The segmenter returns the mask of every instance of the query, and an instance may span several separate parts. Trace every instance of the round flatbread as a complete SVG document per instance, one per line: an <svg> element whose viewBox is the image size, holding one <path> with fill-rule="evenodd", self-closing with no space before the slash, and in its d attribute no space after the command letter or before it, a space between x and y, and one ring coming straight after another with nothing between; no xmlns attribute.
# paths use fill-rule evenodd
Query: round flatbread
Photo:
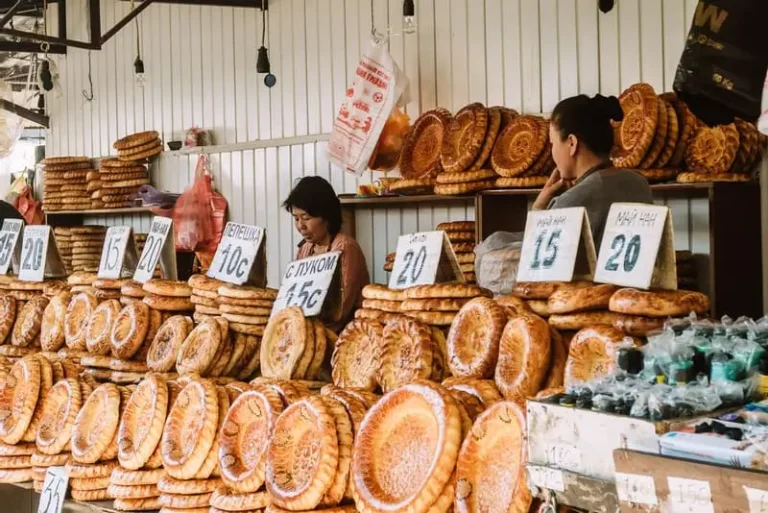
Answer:
<svg viewBox="0 0 768 513"><path fill-rule="evenodd" d="M630 288L617 290L610 299L609 308L612 312L652 317L681 317L686 316L693 312L700 315L710 310L710 301L707 295L698 292L675 290L644 291Z"/></svg>
<svg viewBox="0 0 768 513"><path fill-rule="evenodd" d="M277 290L273 289L247 286L240 286L229 284L225 284L220 286L217 292L219 296L240 299L251 299L270 300L274 301L277 297Z"/></svg>
<svg viewBox="0 0 768 513"><path fill-rule="evenodd" d="M704 173L716 174L727 173L733 165L740 143L740 135L735 123L710 128L705 126L700 126L686 150L685 162L689 170Z"/></svg>
<svg viewBox="0 0 768 513"><path fill-rule="evenodd" d="M624 115L623 121L615 126L616 133L612 158L616 168L636 168L642 162L653 142L659 119L659 100L651 85L640 83L632 86L623 92L619 99Z"/></svg>
<svg viewBox="0 0 768 513"><path fill-rule="evenodd" d="M413 124L404 143L401 155L400 166L401 176L406 179L414 179L433 178L441 169L441 153L445 132L451 118L450 112L443 108L436 108L423 113Z"/></svg>
<svg viewBox="0 0 768 513"><path fill-rule="evenodd" d="M469 302L460 310L451 326L447 340L448 366L454 376L483 379L493 377L494 370L499 349L499 342L507 322L507 315L505 310L493 300L488 298L476 298Z"/></svg>
<svg viewBox="0 0 768 513"><path fill-rule="evenodd" d="M668 113L666 108L666 104L661 98L656 102L657 108L657 125L652 143L648 151L639 165L640 168L649 168L653 165L660 155L666 144L668 125Z"/></svg>
<svg viewBox="0 0 768 513"><path fill-rule="evenodd" d="M124 151L150 143L155 144L159 137L158 131L146 131L132 134L119 139L113 143L113 148L119 151ZM117 165L116 159L109 158L111 159L102 159L100 163L101 166L106 166Z"/></svg>
<svg viewBox="0 0 768 513"><path fill-rule="evenodd" d="M455 513L473 513L482 511L515 512L528 512L531 506L532 497L526 482L525 469L527 461L526 426L525 412L518 404L508 401L502 401L493 405L480 415L473 425L470 435L466 437L459 453L456 469Z"/></svg>
<svg viewBox="0 0 768 513"><path fill-rule="evenodd" d="M147 294L151 294L170 297L189 297L192 293L192 287L182 281L157 279L153 279L143 285L143 291Z"/></svg>
<svg viewBox="0 0 768 513"><path fill-rule="evenodd" d="M121 304L115 299L103 301L94 311L90 317L86 329L86 347L89 352L98 355L105 355L109 353L111 348L111 332L114 322L122 308Z"/></svg>
<svg viewBox="0 0 768 513"><path fill-rule="evenodd" d="M476 285L458 284L447 284L443 285L424 285L412 287L405 291L407 299L427 299L450 298L470 298L489 295L488 293Z"/></svg>
<svg viewBox="0 0 768 513"><path fill-rule="evenodd" d="M263 377L277 379L291 379L297 373L300 361L307 345L309 335L304 316L300 308L290 307L282 310L271 319L266 327L262 341L260 366Z"/></svg>
<svg viewBox="0 0 768 513"><path fill-rule="evenodd" d="M445 128L442 140L440 158L443 170L448 173L454 173L464 171L474 162L485 141L489 120L488 110L480 103L471 103L460 110L450 120Z"/></svg>
<svg viewBox="0 0 768 513"><path fill-rule="evenodd" d="M434 186L434 193L438 195L460 195L472 193L493 188L495 183L495 179L484 180L466 183L448 184L438 184Z"/></svg>
<svg viewBox="0 0 768 513"><path fill-rule="evenodd" d="M144 304L140 302L135 302L124 307L119 313L115 319L110 336L111 352L114 357L127 360L134 356L143 344L149 329L150 319L150 312L148 307Z"/></svg>
<svg viewBox="0 0 768 513"><path fill-rule="evenodd" d="M173 370L175 366L181 346L186 339L193 328L193 324L189 318L178 315L169 318L164 322L153 339L149 348L146 360L148 369L158 372L169 372Z"/></svg>
<svg viewBox="0 0 768 513"><path fill-rule="evenodd" d="M343 388L352 387L372 391L378 386L377 376L380 360L380 353L383 340L383 328L379 323L363 320L354 320L346 326L339 336L334 348L331 360L333 384Z"/></svg>
<svg viewBox="0 0 768 513"><path fill-rule="evenodd" d="M405 178L397 180L389 185L390 192L405 195L411 195L430 194L434 191L434 187L436 183L436 179L431 174L423 178Z"/></svg>
<svg viewBox="0 0 768 513"><path fill-rule="evenodd" d="M383 285L377 284L369 284L362 288L362 295L364 299L373 299L389 301L403 301L405 298L405 293L401 290L393 290Z"/></svg>
<svg viewBox="0 0 768 513"><path fill-rule="evenodd" d="M65 317L65 343L69 349L84 351L86 348L86 330L89 318L98 305L98 300L93 292L81 292L72 297L68 305Z"/></svg>
<svg viewBox="0 0 768 513"><path fill-rule="evenodd" d="M5 378L4 386L0 387L0 438L4 443L13 445L20 442L31 423L38 401L43 401L39 397L41 386L41 365L39 359L33 356L23 358L15 363Z"/></svg>
<svg viewBox="0 0 768 513"><path fill-rule="evenodd" d="M412 319L401 318L390 322L383 330L378 381L383 391L388 392L394 390L400 386L418 379L429 379L431 375L434 352L432 338L432 332L428 326Z"/></svg>
<svg viewBox="0 0 768 513"><path fill-rule="evenodd" d="M499 390L505 398L512 400L519 398L525 398L535 395L540 389L541 384L546 376L550 361L551 343L551 336L548 324L538 316L531 314L524 314L510 320L507 324L500 339L498 361L495 371L495 381Z"/></svg>
<svg viewBox="0 0 768 513"><path fill-rule="evenodd" d="M503 177L497 178L494 184L495 188L505 189L532 188L543 187L546 183L548 179L548 176L532 176L530 177L519 177L507 178Z"/></svg>
<svg viewBox="0 0 768 513"><path fill-rule="evenodd" d="M176 361L176 369L181 374L188 374L192 373L203 374L215 363L215 358L224 338L219 323L214 320L205 320L193 329L179 347L178 354Z"/></svg>
<svg viewBox="0 0 768 513"><path fill-rule="evenodd" d="M150 374L138 385L129 398L123 412L118 430L118 456L121 467L130 470L137 470L145 466L158 447L162 434L169 402L168 387L164 378L155 374Z"/></svg>
<svg viewBox="0 0 768 513"><path fill-rule="evenodd" d="M491 166L497 174L503 177L515 177L521 175L533 165L544 150L548 139L548 126L541 118L526 115L517 117L513 120L500 132L491 155Z"/></svg>
<svg viewBox="0 0 768 513"><path fill-rule="evenodd" d="M352 462L353 488L357 507L365 511L428 511L448 484L452 476L462 436L462 422L460 410L456 402L444 388L429 382L419 382L406 385L386 395L371 408L356 438Z"/></svg>
<svg viewBox="0 0 768 513"><path fill-rule="evenodd" d="M73 459L79 463L94 463L101 459L110 443L117 433L120 417L121 394L117 386L110 383L105 383L96 388L87 399L75 418L74 425L72 430L71 449Z"/></svg>
<svg viewBox="0 0 768 513"><path fill-rule="evenodd" d="M669 163L678 144L680 136L680 130L677 112L672 104L661 99L665 106L667 113L667 131L665 145L660 154L657 160L653 163L652 167L659 168L665 168Z"/></svg>
<svg viewBox="0 0 768 513"><path fill-rule="evenodd" d="M45 397L35 442L39 451L45 454L59 454L70 441L76 416L82 404L82 398L81 389L78 381L70 378L59 381L51 388Z"/></svg>
<svg viewBox="0 0 768 513"><path fill-rule="evenodd" d="M592 310L607 310L611 296L619 289L616 286L604 284L596 284L591 286L574 288L567 286L562 286L549 297L547 303L547 307L550 314L556 314L573 313Z"/></svg>
<svg viewBox="0 0 768 513"><path fill-rule="evenodd" d="M502 124L502 107L490 107L488 111L489 120L488 124L488 128L485 139L476 159L469 169L472 170L480 170L485 166L492 151Z"/></svg>
<svg viewBox="0 0 768 513"><path fill-rule="evenodd" d="M17 315L13 329L11 339L12 345L19 347L28 347L40 334L41 326L43 318L44 312L48 304L48 299L42 296L39 296L29 301L23 306Z"/></svg>
<svg viewBox="0 0 768 513"><path fill-rule="evenodd" d="M579 384L588 382L614 374L617 368L618 360L617 354L620 345L626 340L633 340L626 338L623 332L611 326L602 326L598 325L582 329L571 339L568 358L565 369L564 382L566 388L570 388Z"/></svg>

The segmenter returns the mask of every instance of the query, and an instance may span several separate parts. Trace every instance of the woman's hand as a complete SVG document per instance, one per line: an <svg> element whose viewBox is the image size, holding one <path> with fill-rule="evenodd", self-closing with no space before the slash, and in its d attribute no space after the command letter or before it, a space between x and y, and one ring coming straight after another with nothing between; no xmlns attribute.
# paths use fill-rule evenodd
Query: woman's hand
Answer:
<svg viewBox="0 0 768 513"><path fill-rule="evenodd" d="M533 207L534 210L542 210L546 209L552 199L566 190L571 186L570 182L563 179L560 174L559 170L555 169L550 176L535 201Z"/></svg>

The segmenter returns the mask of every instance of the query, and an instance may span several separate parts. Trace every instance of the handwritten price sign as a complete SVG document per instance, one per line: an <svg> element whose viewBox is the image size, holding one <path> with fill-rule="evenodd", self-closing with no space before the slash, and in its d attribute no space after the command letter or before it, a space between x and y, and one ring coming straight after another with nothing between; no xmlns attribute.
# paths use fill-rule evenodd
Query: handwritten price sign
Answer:
<svg viewBox="0 0 768 513"><path fill-rule="evenodd" d="M322 309L335 274L341 257L341 252L335 251L295 261L287 266L278 295L273 306L272 315L287 307L296 306L302 309L305 316L312 316L319 315Z"/></svg>

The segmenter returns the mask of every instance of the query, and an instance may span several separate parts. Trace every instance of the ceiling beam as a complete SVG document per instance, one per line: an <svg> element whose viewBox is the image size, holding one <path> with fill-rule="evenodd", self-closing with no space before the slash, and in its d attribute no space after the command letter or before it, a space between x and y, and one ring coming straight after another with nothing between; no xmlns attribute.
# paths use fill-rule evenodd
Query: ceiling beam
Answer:
<svg viewBox="0 0 768 513"><path fill-rule="evenodd" d="M0 100L0 108L13 113L23 118L38 124L47 128L49 128L49 117L13 103L7 100Z"/></svg>
<svg viewBox="0 0 768 513"><path fill-rule="evenodd" d="M24 0L18 0L5 14L0 21L0 27L3 27L10 21L20 8Z"/></svg>
<svg viewBox="0 0 768 513"><path fill-rule="evenodd" d="M41 48L41 44L36 42L21 42L6 40L0 40L0 52L36 53L45 53ZM53 54L66 54L66 46L59 44L51 44L48 50L48 53Z"/></svg>

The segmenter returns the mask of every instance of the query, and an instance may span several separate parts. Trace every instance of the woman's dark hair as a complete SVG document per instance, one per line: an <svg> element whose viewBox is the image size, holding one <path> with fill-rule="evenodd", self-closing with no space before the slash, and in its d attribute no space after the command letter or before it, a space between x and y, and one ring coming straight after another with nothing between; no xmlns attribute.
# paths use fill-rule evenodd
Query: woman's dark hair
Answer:
<svg viewBox="0 0 768 513"><path fill-rule="evenodd" d="M321 218L328 222L329 232L333 235L339 234L342 222L341 204L334 190L328 181L318 176L309 176L301 179L296 185L283 203L283 207L290 212L292 207L302 209L312 216Z"/></svg>
<svg viewBox="0 0 768 513"><path fill-rule="evenodd" d="M572 134L597 155L609 155L614 142L613 131L610 121L623 121L623 112L617 97L605 97L599 94L592 98L585 95L580 95L568 98L558 103L552 114L552 120L563 140Z"/></svg>

